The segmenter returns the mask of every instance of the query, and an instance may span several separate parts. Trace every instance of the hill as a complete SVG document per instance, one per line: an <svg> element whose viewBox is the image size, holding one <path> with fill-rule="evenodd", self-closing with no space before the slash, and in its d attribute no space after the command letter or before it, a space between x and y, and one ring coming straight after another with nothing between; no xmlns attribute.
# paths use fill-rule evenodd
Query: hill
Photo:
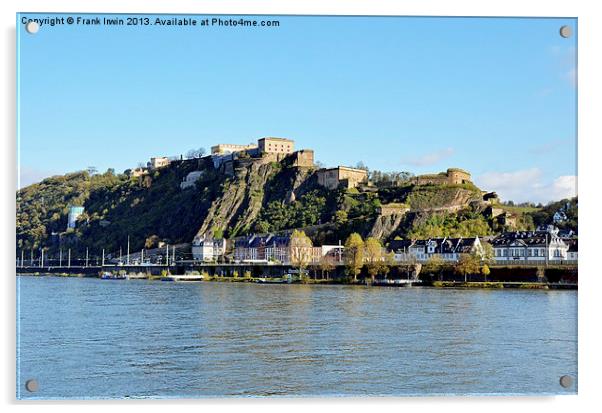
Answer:
<svg viewBox="0 0 602 413"><path fill-rule="evenodd" d="M295 166L288 157L276 163L271 157L243 158L235 161L229 173L216 169L210 157L173 161L166 166L151 170L146 175L117 174L111 170L101 174L93 174L83 171L48 178L39 183L23 188L17 192L17 250L47 248L51 254L61 247L81 252L88 248L97 254L101 249L114 253L126 246L129 236L131 251L156 247L159 241L175 244L190 243L197 234L231 238L253 233L286 232L296 228L304 228L316 244L342 242L352 232L378 237L385 241L398 237L466 236L494 234L511 226L504 226L486 213L489 203L483 200L483 192L471 183L417 185L410 179L397 180L394 184L381 181L348 189L342 188L331 190L319 185L317 168ZM552 206L523 211L513 229L530 229L536 224L548 222L556 210ZM86 211L79 217L75 228L67 228L69 208L74 205L83 206ZM190 188L182 189L179 184L194 170L200 177ZM575 208L570 210L566 226L576 224L576 199ZM382 176L377 170L374 175Z"/></svg>

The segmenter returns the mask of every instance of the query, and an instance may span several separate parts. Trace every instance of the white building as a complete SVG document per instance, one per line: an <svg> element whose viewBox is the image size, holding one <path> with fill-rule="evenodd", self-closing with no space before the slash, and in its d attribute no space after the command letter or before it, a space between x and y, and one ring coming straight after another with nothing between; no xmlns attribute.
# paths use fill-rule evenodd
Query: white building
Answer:
<svg viewBox="0 0 602 413"><path fill-rule="evenodd" d="M200 179L203 174L203 171L193 171L188 174L180 184L180 186L182 190L194 186L196 182Z"/></svg>
<svg viewBox="0 0 602 413"><path fill-rule="evenodd" d="M158 169L169 165L170 161L168 157L154 157L150 158L150 162L147 163L147 167L150 169Z"/></svg>
<svg viewBox="0 0 602 413"><path fill-rule="evenodd" d="M69 210L68 217L68 224L67 228L74 228L76 227L77 219L82 215L84 211L84 207L80 206L71 206Z"/></svg>
<svg viewBox="0 0 602 413"><path fill-rule="evenodd" d="M568 259L568 246L563 239L558 236L558 229L551 226L545 231L536 231L530 232L522 231L502 233L491 242L494 249L494 257L496 261L556 261Z"/></svg>
<svg viewBox="0 0 602 413"><path fill-rule="evenodd" d="M225 255L226 249L226 240L222 238L218 239L203 237L198 237L193 240L192 249L193 260L207 262L214 262Z"/></svg>
<svg viewBox="0 0 602 413"><path fill-rule="evenodd" d="M483 250L479 237L463 238L452 238L445 237L441 238L434 238L419 240L393 240L389 245L388 249L394 253L394 259L399 262L415 261L424 262L435 256L439 256L442 260L450 262L457 262L462 254L469 254L473 253L482 254Z"/></svg>

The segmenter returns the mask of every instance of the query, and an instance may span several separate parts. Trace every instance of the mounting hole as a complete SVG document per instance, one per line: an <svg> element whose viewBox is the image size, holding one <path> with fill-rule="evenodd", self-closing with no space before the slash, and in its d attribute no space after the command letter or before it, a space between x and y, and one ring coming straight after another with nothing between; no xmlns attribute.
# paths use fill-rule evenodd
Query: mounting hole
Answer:
<svg viewBox="0 0 602 413"><path fill-rule="evenodd" d="M26 31L31 34L34 34L38 32L40 28L39 24L37 22L33 21L29 21L26 25Z"/></svg>
<svg viewBox="0 0 602 413"><path fill-rule="evenodd" d="M25 386L26 390L30 392L34 392L38 391L39 387L37 380L33 379L31 379L26 381Z"/></svg>
<svg viewBox="0 0 602 413"><path fill-rule="evenodd" d="M560 35L564 38L567 38L571 36L572 34L572 30L570 26L565 25L561 27L559 31Z"/></svg>
<svg viewBox="0 0 602 413"><path fill-rule="evenodd" d="M567 375L562 375L564 376L561 376L559 381L560 385L564 388L568 388L572 386L573 382L573 378L571 376Z"/></svg>

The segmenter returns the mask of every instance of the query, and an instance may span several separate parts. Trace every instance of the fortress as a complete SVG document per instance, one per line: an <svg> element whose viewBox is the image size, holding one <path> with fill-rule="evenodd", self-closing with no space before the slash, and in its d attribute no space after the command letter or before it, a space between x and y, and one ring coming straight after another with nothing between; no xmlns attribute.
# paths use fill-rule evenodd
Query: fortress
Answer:
<svg viewBox="0 0 602 413"><path fill-rule="evenodd" d="M458 168L449 168L446 172L442 172L437 174L427 174L414 177L411 181L414 185L454 185L459 184L472 183L470 173Z"/></svg>

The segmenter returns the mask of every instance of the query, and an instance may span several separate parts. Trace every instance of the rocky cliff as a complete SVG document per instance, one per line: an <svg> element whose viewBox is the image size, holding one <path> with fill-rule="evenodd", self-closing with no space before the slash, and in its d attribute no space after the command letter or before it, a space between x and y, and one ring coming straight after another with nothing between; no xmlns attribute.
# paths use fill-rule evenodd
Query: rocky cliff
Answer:
<svg viewBox="0 0 602 413"><path fill-rule="evenodd" d="M352 232L385 240L417 231L416 225L429 226L429 216L449 215L461 220L480 219L471 204L481 202L481 191L472 185L417 186L407 183L390 187L373 187L368 191L353 189L327 190L318 185L315 168L294 166L286 160L276 161L271 157L239 159L231 165L228 173L214 167L210 158L174 161L169 166L151 171L145 176L134 177L109 171L93 175L83 172L48 178L40 183L21 189L17 194L17 248L38 248L43 245L51 250L67 245L75 250L88 248L115 251L126 246L129 237L132 250L152 247L161 240L171 243L189 243L197 234L231 238L256 232L281 232L305 227L317 243L342 241ZM67 216L70 204L84 206L85 212L78 221L75 229L67 229ZM179 185L192 171L201 171L198 181L185 190ZM390 206L402 204L410 208L409 212L391 210Z"/></svg>

